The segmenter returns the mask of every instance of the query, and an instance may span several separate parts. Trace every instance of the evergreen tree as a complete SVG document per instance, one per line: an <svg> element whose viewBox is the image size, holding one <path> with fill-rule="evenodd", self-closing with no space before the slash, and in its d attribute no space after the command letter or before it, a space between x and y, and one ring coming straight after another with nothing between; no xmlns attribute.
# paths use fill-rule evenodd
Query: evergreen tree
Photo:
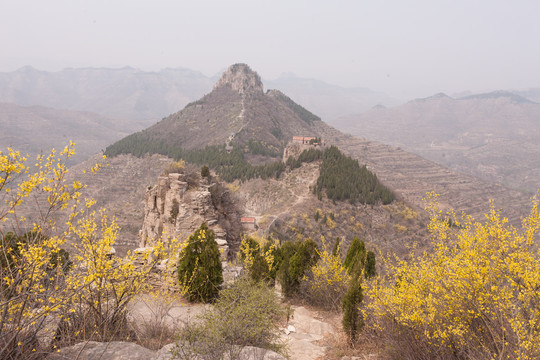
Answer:
<svg viewBox="0 0 540 360"><path fill-rule="evenodd" d="M192 302L210 302L217 297L220 285L223 281L222 268L219 250L215 241L213 231L208 229L205 222L200 227L188 240L188 244L180 253L177 273L179 281L188 300Z"/></svg>
<svg viewBox="0 0 540 360"><path fill-rule="evenodd" d="M335 256L339 256L341 259L341 254L340 249L341 239L338 237L336 237L335 243L332 250L332 255Z"/></svg>
<svg viewBox="0 0 540 360"><path fill-rule="evenodd" d="M364 264L364 259L366 254L365 245L363 241L359 240L359 238L355 237L348 250L345 258L344 265L349 271L351 273L356 263L360 262L363 267Z"/></svg>
<svg viewBox="0 0 540 360"><path fill-rule="evenodd" d="M201 172L201 177L208 177L210 176L210 172L208 166L204 165L203 167L202 165Z"/></svg>
<svg viewBox="0 0 540 360"><path fill-rule="evenodd" d="M376 263L375 256L374 252L370 251L368 251L366 256L366 260L364 270L365 277L369 279L370 278L374 277L376 274Z"/></svg>
<svg viewBox="0 0 540 360"><path fill-rule="evenodd" d="M307 239L301 242L287 242L282 245L281 250L281 255L283 258L277 276L285 296L290 297L294 295L298 290L300 282L306 271L316 264L320 256L317 251L318 248L316 243L312 239Z"/></svg>
<svg viewBox="0 0 540 360"><path fill-rule="evenodd" d="M361 283L360 279L356 278L353 278L346 294L343 299L342 305L343 315L342 324L343 328L352 346L359 332L363 329L364 323L363 317L358 308L363 299Z"/></svg>

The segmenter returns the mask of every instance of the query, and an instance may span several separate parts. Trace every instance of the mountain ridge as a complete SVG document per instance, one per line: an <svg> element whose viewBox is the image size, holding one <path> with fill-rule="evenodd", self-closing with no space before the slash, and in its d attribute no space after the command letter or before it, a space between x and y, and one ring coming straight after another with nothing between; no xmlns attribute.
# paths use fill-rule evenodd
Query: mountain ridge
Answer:
<svg viewBox="0 0 540 360"><path fill-rule="evenodd" d="M360 114L342 117L331 124L350 134L400 147L455 170L487 181L501 183L526 192L535 192L540 186L540 147L537 140L540 133L540 104L505 91L499 91L458 98L435 96L411 102L392 108L376 109Z"/></svg>

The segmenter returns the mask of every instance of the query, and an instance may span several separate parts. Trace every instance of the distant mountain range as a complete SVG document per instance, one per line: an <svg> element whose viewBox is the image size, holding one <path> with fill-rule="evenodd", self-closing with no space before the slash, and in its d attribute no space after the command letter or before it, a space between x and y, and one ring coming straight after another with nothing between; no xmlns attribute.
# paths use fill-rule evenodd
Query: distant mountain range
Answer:
<svg viewBox="0 0 540 360"><path fill-rule="evenodd" d="M147 72L128 67L115 69L99 68L87 68L67 69L57 72L40 71L28 66L13 72L0 73L0 102L8 102L26 106L39 105L53 108L95 112L107 117L137 120L146 120L148 125L183 108L184 106L210 92L218 77L208 77L197 71L181 68L170 68L155 72ZM378 104L395 105L400 102L383 93L375 92L365 88L344 88L317 80L299 78L292 75L287 75L275 80L265 82L269 88L280 90L299 103L327 121L343 115L364 111Z"/></svg>
<svg viewBox="0 0 540 360"><path fill-rule="evenodd" d="M352 138L326 125L319 116L295 101L293 95L276 90L266 91L257 75L246 69L245 76L225 76L212 88L215 82L198 73L180 69L167 71L183 73L195 83L201 78L210 82L200 95L189 98L190 104L181 111L183 104L166 112L173 114L156 123L156 119L120 120L95 114L60 111L52 117L55 110L10 104L3 111L2 129L0 147L19 144L47 150L52 146L62 148L70 137L77 142L79 151L88 136L102 142L93 144L93 151L97 152L118 139L141 130L146 142L165 148L172 144L184 150L196 150L207 145L227 146L232 142L240 151L249 150L248 159L252 164L264 164L279 158L279 152L293 136L319 136L357 158L371 169L404 200L417 209L421 209L425 193L432 190L441 194L441 204L478 215L485 212L488 198L495 198L498 205L512 208L509 214L513 220L519 219L528 196L454 172L410 153L372 141ZM454 166L463 173L481 175L494 170L493 181L506 169L507 183L517 188L533 189L538 179L537 149L534 124L536 104L515 94L494 93L465 99L454 99L442 94L425 99L420 99L392 108L377 106L362 116L345 118L332 123L361 137L387 142L376 134L389 135L395 145L408 149L406 139L421 139L413 143L426 150L426 157L440 146L443 151L437 153L441 159L456 157L464 150L484 156L480 162L475 158L472 166L478 173ZM157 90L169 87L156 85L162 73L146 73L130 68L117 70L97 69L74 69L53 73L43 73L28 67L10 74L0 74L0 99L10 102L50 102L49 106L78 108L84 106L109 114L138 113L133 106L153 112L153 106L177 98L164 96ZM146 186L135 178L132 186ZM236 74L242 75L246 67L240 67ZM44 115L32 115L39 109ZM519 155L511 155L512 146ZM138 159L127 158L134 165ZM503 163L489 163L494 159ZM155 104L145 108L142 104Z"/></svg>
<svg viewBox="0 0 540 360"><path fill-rule="evenodd" d="M540 187L540 104L518 94L502 91L473 95L455 99L441 93L428 98L414 100L402 105L391 108L376 107L362 114L345 116L331 123L342 131L361 137L401 147L458 171L488 180L502 183L513 188L534 192Z"/></svg>
<svg viewBox="0 0 540 360"><path fill-rule="evenodd" d="M10 147L29 155L33 158L40 153L49 153L51 148L62 149L72 140L76 142L76 155L71 159L70 164L77 163L104 149L111 143L133 132L141 129L143 125L137 122L124 120L107 118L98 114L87 112L55 109L42 106L21 106L11 103L0 103L0 151Z"/></svg>
<svg viewBox="0 0 540 360"><path fill-rule="evenodd" d="M58 72L39 71L31 67L25 67L11 73L0 73L0 101L13 103L24 106L39 105L53 108L95 112L103 116L136 120L154 121L175 111L201 96L211 88L213 81L199 72L180 68L163 70L159 72L145 72L129 67L116 69L94 68L65 69Z"/></svg>

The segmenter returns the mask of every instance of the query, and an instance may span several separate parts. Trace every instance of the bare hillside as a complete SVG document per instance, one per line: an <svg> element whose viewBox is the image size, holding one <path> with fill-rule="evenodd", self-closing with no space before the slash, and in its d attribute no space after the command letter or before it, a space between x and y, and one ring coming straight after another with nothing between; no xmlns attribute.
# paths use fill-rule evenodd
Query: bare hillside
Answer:
<svg viewBox="0 0 540 360"><path fill-rule="evenodd" d="M495 92L454 99L443 94L424 99L419 99L394 108L375 108L363 114L344 117L333 123L336 127L355 136L378 141L400 147L460 172L531 193L540 187L540 105L518 95L506 92Z"/></svg>
<svg viewBox="0 0 540 360"><path fill-rule="evenodd" d="M40 106L25 107L10 103L0 103L0 149L4 149L9 146L33 157L42 152L47 154L52 148L63 149L72 139L76 144L77 153L72 159L72 164L81 161L105 149L107 145L132 132L141 128L140 124L125 120L107 118L98 114L86 112L54 109Z"/></svg>

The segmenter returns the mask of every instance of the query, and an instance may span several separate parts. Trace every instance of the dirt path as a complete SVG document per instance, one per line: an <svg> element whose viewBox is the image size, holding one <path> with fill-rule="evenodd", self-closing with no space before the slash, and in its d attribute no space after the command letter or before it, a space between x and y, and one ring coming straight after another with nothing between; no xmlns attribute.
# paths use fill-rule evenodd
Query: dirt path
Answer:
<svg viewBox="0 0 540 360"><path fill-rule="evenodd" d="M285 217L291 213L291 209L296 207L312 197L310 190L311 187L314 186L317 180L317 177L312 177L314 178L308 179L307 183L300 187L293 187L287 189L291 197L295 200L287 206L286 209L276 214L268 213L259 216L255 216L258 222L264 217L268 218L272 218L272 220L269 224L264 231L265 234L268 234L272 226L277 219ZM301 190L298 194L294 191L299 189Z"/></svg>
<svg viewBox="0 0 540 360"><path fill-rule="evenodd" d="M318 359L323 359L327 348L321 344L321 340L326 336L333 334L335 330L332 325L317 318L316 314L302 306L293 306L294 313L292 318L289 322L289 333L284 332L282 336L283 341L287 344L291 359L313 360Z"/></svg>
<svg viewBox="0 0 540 360"><path fill-rule="evenodd" d="M316 313L302 306L291 306L294 311L292 317L288 323L288 327L281 329L283 342L287 344L291 359L312 360L324 358L326 347L320 344L324 337L333 334L335 330L332 325L318 318ZM153 322L162 323L177 329L181 328L184 324L195 320L196 316L204 310L205 305L195 305L182 302L175 300L168 300L145 295L139 297L132 302L129 311L131 319L139 324Z"/></svg>

